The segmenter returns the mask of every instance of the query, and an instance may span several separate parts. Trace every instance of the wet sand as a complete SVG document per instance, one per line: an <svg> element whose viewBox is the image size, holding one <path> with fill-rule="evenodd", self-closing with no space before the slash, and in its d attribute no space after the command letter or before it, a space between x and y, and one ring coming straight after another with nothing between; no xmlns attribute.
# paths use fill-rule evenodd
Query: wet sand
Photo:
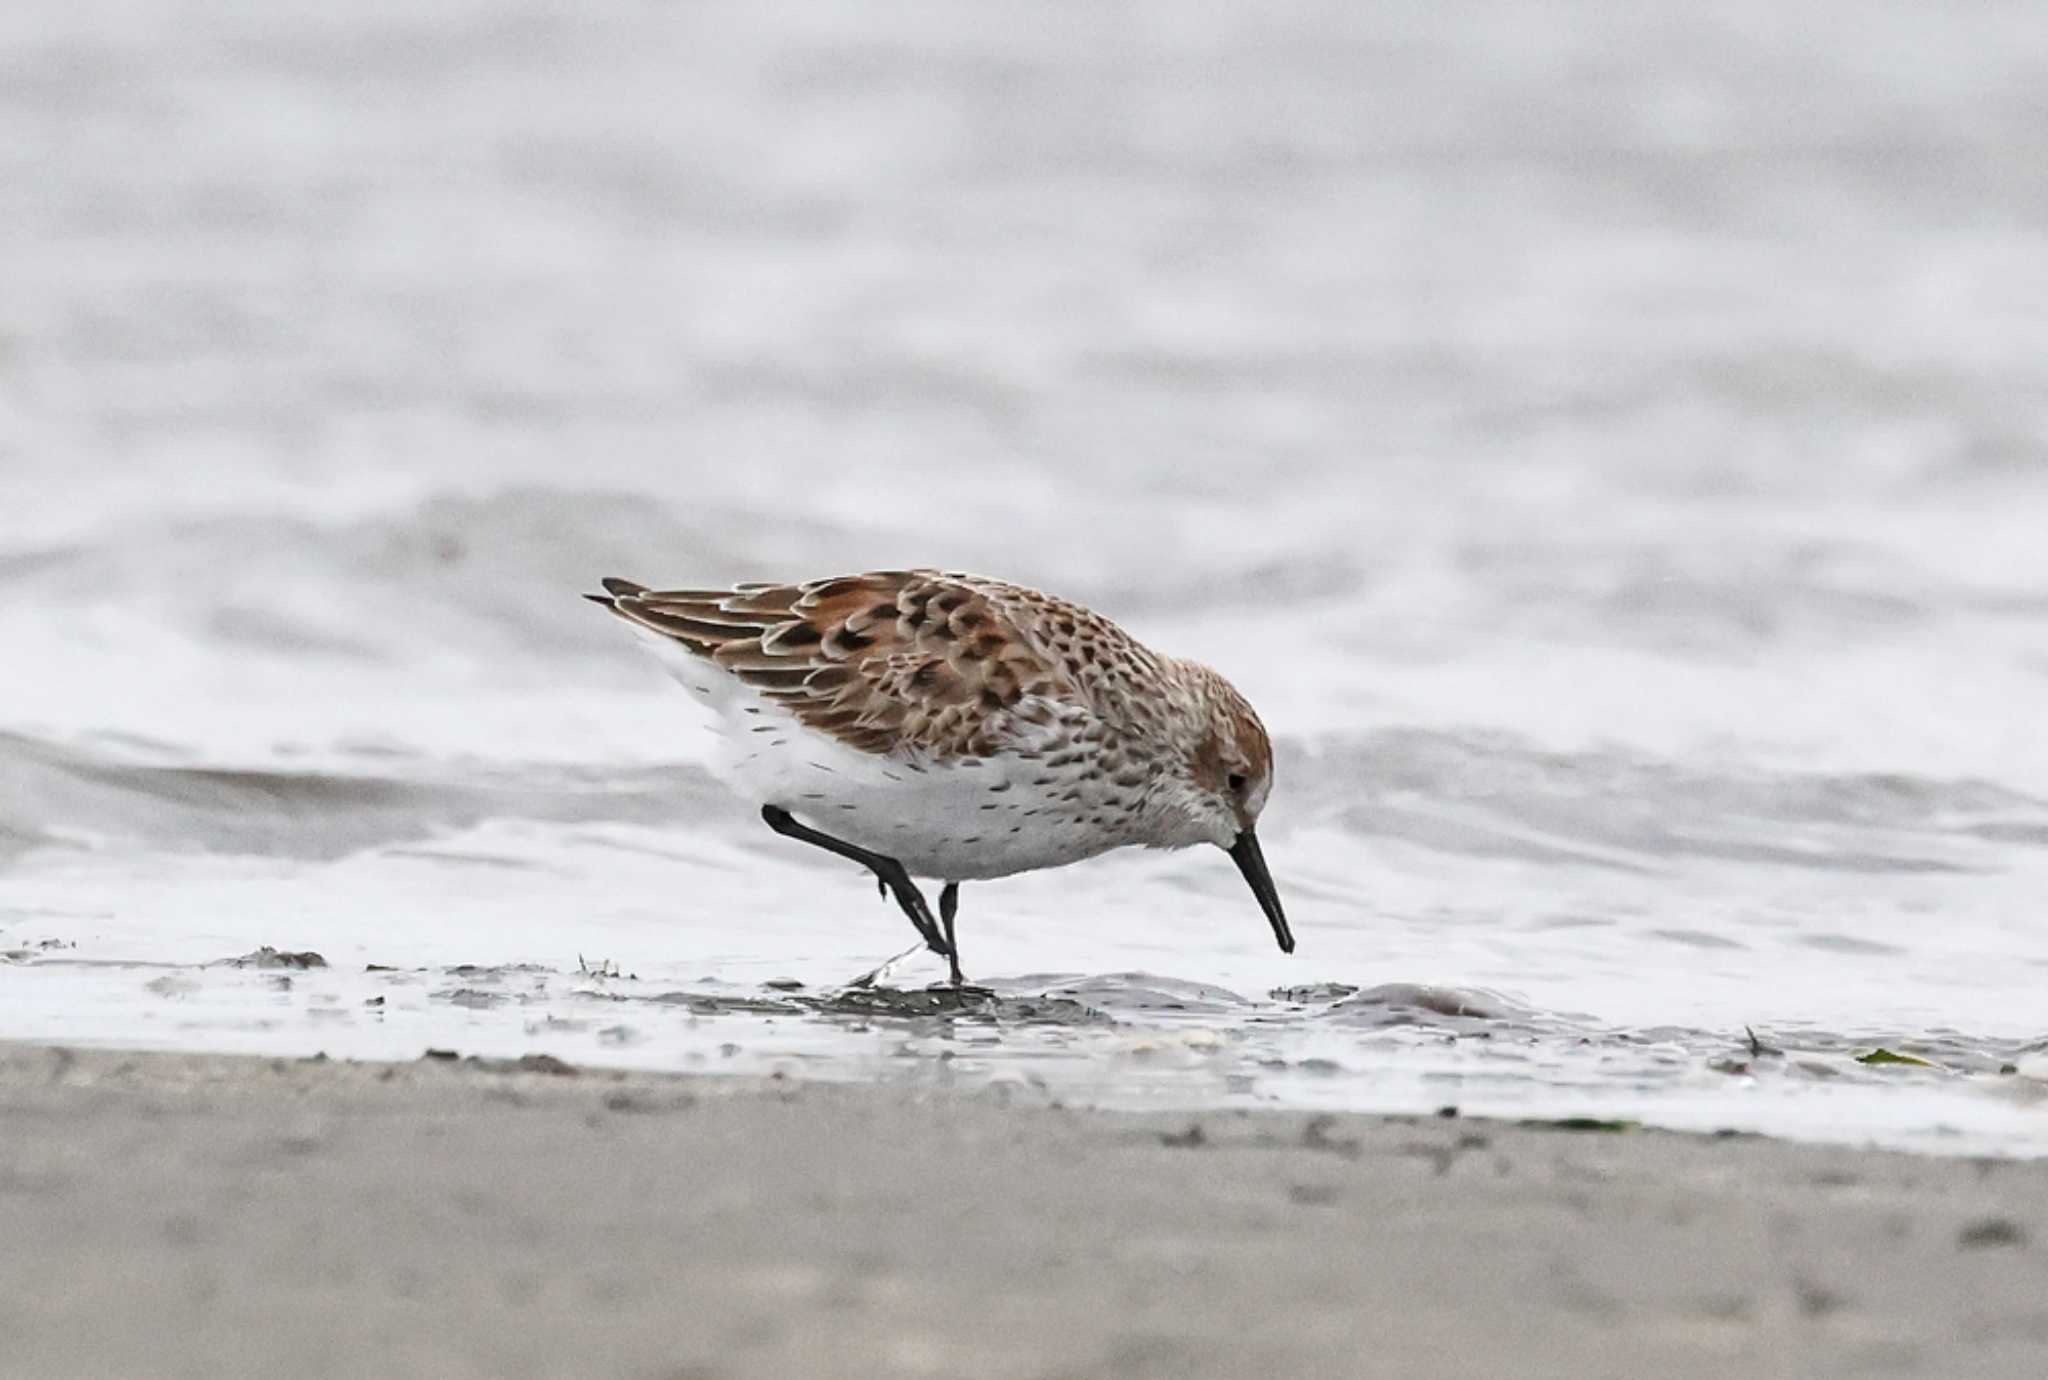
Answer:
<svg viewBox="0 0 2048 1380"><path fill-rule="evenodd" d="M399 1065L80 1051L11 1045L0 1058L0 1374L38 1377L132 1375L777 1377L843 1375L1032 1377L1321 1375L2016 1376L2048 1373L2048 1164L1943 1159L1746 1139L1290 1113L1142 1117L867 1087L658 1076L434 1059Z"/></svg>

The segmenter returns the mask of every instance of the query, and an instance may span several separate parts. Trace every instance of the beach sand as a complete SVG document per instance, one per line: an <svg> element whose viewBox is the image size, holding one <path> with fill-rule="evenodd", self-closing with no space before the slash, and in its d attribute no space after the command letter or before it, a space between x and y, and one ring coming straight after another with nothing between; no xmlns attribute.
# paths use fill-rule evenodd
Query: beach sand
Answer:
<svg viewBox="0 0 2048 1380"><path fill-rule="evenodd" d="M1742 1138L1293 1113L1126 1115L885 1088L633 1074L434 1058L393 1065L15 1047L0 1046L0 1370L6 1376L745 1376L1220 1377L1335 1375L1616 1377L1892 1375L2020 1377L2048 1374L2048 1164L1923 1157Z"/></svg>

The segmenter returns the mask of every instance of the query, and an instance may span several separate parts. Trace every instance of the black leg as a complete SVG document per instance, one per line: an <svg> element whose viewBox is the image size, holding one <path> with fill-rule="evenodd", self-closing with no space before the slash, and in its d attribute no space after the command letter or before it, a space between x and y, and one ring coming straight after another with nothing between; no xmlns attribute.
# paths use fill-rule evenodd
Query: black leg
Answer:
<svg viewBox="0 0 2048 1380"><path fill-rule="evenodd" d="M962 986L964 981L959 961L957 943L955 935L955 918L957 913L959 882L947 882L942 890L939 903L940 917L943 926L946 951L950 966L950 981L955 988Z"/></svg>
<svg viewBox="0 0 2048 1380"><path fill-rule="evenodd" d="M893 892L895 900L932 951L951 958L951 951L941 934L922 895L898 861L837 839L800 823L786 810L773 805L763 805L761 813L766 824L778 834L812 844L834 854L859 863L874 872L885 894Z"/></svg>

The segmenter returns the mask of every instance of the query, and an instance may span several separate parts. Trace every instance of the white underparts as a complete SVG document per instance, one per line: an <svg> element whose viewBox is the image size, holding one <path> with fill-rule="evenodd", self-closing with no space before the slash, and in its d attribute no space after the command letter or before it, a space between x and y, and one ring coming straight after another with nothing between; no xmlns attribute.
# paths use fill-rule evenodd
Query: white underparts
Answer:
<svg viewBox="0 0 2048 1380"><path fill-rule="evenodd" d="M896 859L914 876L947 881L986 879L1074 862L1131 841L1091 823L1085 770L1079 763L1051 769L1044 753L1034 758L1007 754L949 760L868 753L806 726L780 706L668 637L642 632L666 670L709 710L718 745L711 769L756 803L778 805L825 834Z"/></svg>

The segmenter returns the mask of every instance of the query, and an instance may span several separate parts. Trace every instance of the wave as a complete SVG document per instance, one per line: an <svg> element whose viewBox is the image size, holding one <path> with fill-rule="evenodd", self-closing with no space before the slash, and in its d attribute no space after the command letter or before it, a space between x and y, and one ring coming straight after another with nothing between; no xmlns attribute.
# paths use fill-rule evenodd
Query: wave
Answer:
<svg viewBox="0 0 2048 1380"><path fill-rule="evenodd" d="M328 859L375 847L421 840L495 819L664 823L706 815L724 791L702 770L691 766L594 771L544 767L461 780L144 764L0 731L0 773L10 784L0 801L0 858L58 844L139 845L158 849Z"/></svg>
<svg viewBox="0 0 2048 1380"><path fill-rule="evenodd" d="M1889 775L1710 770L1614 749L1574 753L1547 752L1504 734L1397 729L1307 747L1283 744L1287 828L1312 824L1458 856L1647 873L1682 859L1868 873L1951 873L2000 870L2048 846L2048 803L1989 783ZM165 849L330 858L371 847L415 841L499 818L579 823L665 823L718 815L725 789L695 765L587 768L376 757L366 772L235 769L142 759L129 746L88 747L0 731L0 859L60 844L122 841Z"/></svg>
<svg viewBox="0 0 2048 1380"><path fill-rule="evenodd" d="M1394 729L1291 753L1281 770L1310 816L1361 835L1400 840L1423 848L1462 855L1639 871L1682 858L1857 872L1961 872L2009 866L2014 847L2048 843L2048 803L1984 781L1873 773L1804 773L1728 766L1715 770L1617 749L1570 753L1541 750L1508 734Z"/></svg>

